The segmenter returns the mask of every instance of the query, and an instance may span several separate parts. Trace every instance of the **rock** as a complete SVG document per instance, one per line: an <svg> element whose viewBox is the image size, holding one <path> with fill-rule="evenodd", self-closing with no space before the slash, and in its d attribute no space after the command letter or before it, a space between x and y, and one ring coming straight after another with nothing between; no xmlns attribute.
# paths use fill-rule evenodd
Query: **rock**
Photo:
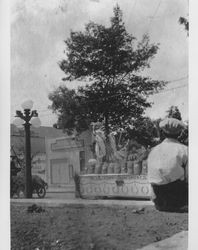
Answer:
<svg viewBox="0 0 198 250"><path fill-rule="evenodd" d="M95 211L93 209L91 212L91 215L95 215Z"/></svg>
<svg viewBox="0 0 198 250"><path fill-rule="evenodd" d="M95 244L94 243L90 243L89 246L90 250L93 250L95 246Z"/></svg>
<svg viewBox="0 0 198 250"><path fill-rule="evenodd" d="M44 210L41 206L37 206L36 204L32 204L34 205L28 207L27 210L28 213L35 213L33 212L38 213L45 212L45 208Z"/></svg>
<svg viewBox="0 0 198 250"><path fill-rule="evenodd" d="M161 236L156 236L155 238L155 242L160 241L161 240Z"/></svg>
<svg viewBox="0 0 198 250"><path fill-rule="evenodd" d="M143 214L145 210L145 208L141 208L137 209L133 209L132 212L133 213L139 214Z"/></svg>

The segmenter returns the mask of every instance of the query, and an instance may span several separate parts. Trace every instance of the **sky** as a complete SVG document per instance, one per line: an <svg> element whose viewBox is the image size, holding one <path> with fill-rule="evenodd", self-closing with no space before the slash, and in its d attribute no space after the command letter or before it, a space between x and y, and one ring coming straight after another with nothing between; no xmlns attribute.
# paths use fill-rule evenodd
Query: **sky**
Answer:
<svg viewBox="0 0 198 250"><path fill-rule="evenodd" d="M144 70L143 74L151 77L152 79L170 81L164 91L156 95L151 96L149 99L153 104L152 108L147 109L145 114L153 118L164 117L168 108L172 105L178 106L184 120L188 119L188 38L183 26L178 23L179 16L188 16L188 0L98 0L13 0L11 3L11 122L15 114L15 110L21 109L21 104L23 100L30 99L34 101L34 109L37 109L43 126L50 126L55 123L57 118L47 107L51 104L48 98L49 93L62 84L63 73L58 66L58 62L65 58L64 52L65 48L64 40L68 38L71 30L78 31L84 29L84 25L90 21L90 20L105 25L109 25L109 20L113 13L113 7L118 3L123 12L123 18L128 32L140 40L145 32L149 33L151 43L152 42L160 44L158 53L151 62L149 69ZM75 88L82 83L76 81L71 83L63 82L68 87Z"/></svg>

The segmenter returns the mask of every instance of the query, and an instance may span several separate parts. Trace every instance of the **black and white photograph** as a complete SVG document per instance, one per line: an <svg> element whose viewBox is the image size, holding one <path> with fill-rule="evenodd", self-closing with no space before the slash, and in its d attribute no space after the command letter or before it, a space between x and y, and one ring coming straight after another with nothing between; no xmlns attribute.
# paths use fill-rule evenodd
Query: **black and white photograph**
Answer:
<svg viewBox="0 0 198 250"><path fill-rule="evenodd" d="M10 249L15 250L160 250L164 249L187 250L188 246L189 214L189 37L189 0L12 0L10 4L10 76L9 159L7 166L9 170L10 240Z"/></svg>

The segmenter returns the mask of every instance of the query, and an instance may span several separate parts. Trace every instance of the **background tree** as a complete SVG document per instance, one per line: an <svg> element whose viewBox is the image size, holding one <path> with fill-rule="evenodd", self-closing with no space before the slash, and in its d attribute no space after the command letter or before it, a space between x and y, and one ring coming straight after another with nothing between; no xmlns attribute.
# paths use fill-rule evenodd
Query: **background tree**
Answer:
<svg viewBox="0 0 198 250"><path fill-rule="evenodd" d="M167 113L168 113L167 117L169 118L173 118L177 119L181 121L182 120L181 113L179 110L177 106L172 106L168 109Z"/></svg>
<svg viewBox="0 0 198 250"><path fill-rule="evenodd" d="M187 35L189 35L189 20L187 18L181 17L179 18L179 22L182 26L183 24L186 31L187 31Z"/></svg>
<svg viewBox="0 0 198 250"><path fill-rule="evenodd" d="M158 141L158 132L156 127L153 121L148 117L142 117L138 119L137 119L132 122L133 125L128 127L127 132L127 137L130 139L135 139L137 142L146 147L150 146L153 147Z"/></svg>
<svg viewBox="0 0 198 250"><path fill-rule="evenodd" d="M178 108L177 106L171 106L167 112L168 112L168 113L167 117L174 118L179 119L177 120L182 120L181 113ZM183 129L183 130L180 135L179 135L177 139L183 144L188 145L188 124L187 124L185 129Z"/></svg>
<svg viewBox="0 0 198 250"><path fill-rule="evenodd" d="M106 27L102 25L90 22L85 26L85 31L74 32L72 31L69 38L65 41L66 47L66 58L60 62L60 68L65 72L66 76L63 80L74 80L87 81L88 84L84 87L80 87L76 90L70 90L65 87L60 87L49 95L49 98L52 102L51 109L58 114L58 127L79 130L86 129L89 125L91 121L104 121L106 136L110 131L120 127L125 128L129 124L132 117L138 119L143 115L146 108L151 107L151 103L147 99L148 96L158 91L164 87L165 82L152 80L151 78L140 76L140 72L150 66L150 61L156 54L158 50L158 44L151 44L148 36L144 35L141 41L137 42L136 38L129 34L126 30L122 17L122 13L118 5L114 9L114 14L110 21L110 26Z"/></svg>
<svg viewBox="0 0 198 250"><path fill-rule="evenodd" d="M88 129L90 123L89 118L88 106L86 100L80 95L79 95L77 91L73 89L69 89L65 86L60 86L49 95L49 99L52 101L52 105L49 107L53 110L58 114L58 119L57 123L53 125L56 128L60 128L62 129L69 134L73 133L74 129L80 133L81 132L87 129Z"/></svg>

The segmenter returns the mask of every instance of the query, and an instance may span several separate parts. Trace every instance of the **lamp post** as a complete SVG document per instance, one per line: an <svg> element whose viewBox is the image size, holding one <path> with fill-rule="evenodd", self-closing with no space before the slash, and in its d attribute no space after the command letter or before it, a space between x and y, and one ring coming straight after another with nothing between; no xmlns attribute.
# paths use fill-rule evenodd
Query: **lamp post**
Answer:
<svg viewBox="0 0 198 250"><path fill-rule="evenodd" d="M38 119L38 114L36 110L31 110L33 106L33 101L29 100L22 103L23 112L19 111L18 109L16 112L16 117L17 117L14 122L15 125L19 127L24 126L25 134L25 197L28 198L32 198L32 183L31 164L31 149L30 128L32 124L35 127L39 127L41 124L39 117Z"/></svg>

